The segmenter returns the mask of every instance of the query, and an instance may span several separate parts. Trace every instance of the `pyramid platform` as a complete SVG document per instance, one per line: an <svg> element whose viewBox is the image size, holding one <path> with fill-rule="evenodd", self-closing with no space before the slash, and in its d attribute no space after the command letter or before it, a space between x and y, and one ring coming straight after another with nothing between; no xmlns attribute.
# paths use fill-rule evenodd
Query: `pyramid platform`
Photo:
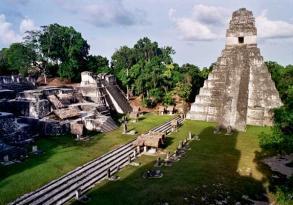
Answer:
<svg viewBox="0 0 293 205"><path fill-rule="evenodd" d="M256 39L257 31L255 25L255 20L251 12L243 8L233 13L226 36L226 45L208 77L192 105L187 117L189 119L195 120L214 121L218 122L219 126L226 128L230 126L233 129L245 131L246 125L257 125L261 126L268 125L272 125L273 114L272 109L282 105L279 95L274 83L257 46Z"/></svg>

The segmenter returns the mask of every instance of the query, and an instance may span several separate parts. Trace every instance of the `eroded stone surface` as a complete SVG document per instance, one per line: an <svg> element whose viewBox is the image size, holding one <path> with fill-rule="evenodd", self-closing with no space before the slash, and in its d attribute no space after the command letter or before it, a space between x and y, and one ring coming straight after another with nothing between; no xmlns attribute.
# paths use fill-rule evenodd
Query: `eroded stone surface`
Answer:
<svg viewBox="0 0 293 205"><path fill-rule="evenodd" d="M234 129L245 131L246 124L253 125L272 125L272 108L280 107L282 104L277 90L269 72L264 62L256 43L256 33L255 20L251 12L243 8L238 10L233 13L226 36L226 46L216 63L200 91L191 107L190 112L186 115L189 119L209 121L217 121L221 127L227 128L229 125Z"/></svg>
<svg viewBox="0 0 293 205"><path fill-rule="evenodd" d="M70 133L82 137L86 130L102 132L108 132L117 128L115 121L111 118L110 113L111 103L109 95L106 90L105 86L109 86L118 92L120 91L113 75L102 74L98 76L85 72L82 76L82 80L80 90L75 87L40 87L30 90L26 88L35 88L33 83L30 83L29 79L25 79L13 76L0 76L0 112L0 128L0 162L4 160L11 160L25 155L20 150L26 151L31 150L28 146L33 145L37 136L53 136L66 134ZM125 103L130 106L128 102L124 100L118 102L118 104ZM112 97L116 99L122 96L121 92L119 96ZM8 87L13 90L7 90ZM101 81L104 82L103 86Z"/></svg>
<svg viewBox="0 0 293 205"><path fill-rule="evenodd" d="M93 102L101 106L108 107L113 110L119 113L128 113L132 111L132 108L129 103L126 96L123 92L119 87L116 82L115 76L106 74L99 74L97 75L91 72L85 72L80 73L82 80L80 85L80 89L82 94L88 101Z"/></svg>

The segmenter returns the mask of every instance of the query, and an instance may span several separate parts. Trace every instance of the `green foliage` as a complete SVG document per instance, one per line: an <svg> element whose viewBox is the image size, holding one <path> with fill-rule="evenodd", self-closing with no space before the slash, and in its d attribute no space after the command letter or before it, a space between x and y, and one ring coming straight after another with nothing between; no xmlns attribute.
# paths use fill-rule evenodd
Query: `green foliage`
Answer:
<svg viewBox="0 0 293 205"><path fill-rule="evenodd" d="M120 70L124 70L126 73L125 69L130 69L131 66L135 64L135 60L134 56L133 49L131 49L126 46L123 46L119 48L121 49L116 50L112 56L112 58L111 65L115 72L116 73L120 72Z"/></svg>
<svg viewBox="0 0 293 205"><path fill-rule="evenodd" d="M71 59L72 60L68 60L64 62L59 66L58 73L61 78L69 79L73 79L75 77L76 73L77 69L78 71L78 66L76 61Z"/></svg>
<svg viewBox="0 0 293 205"><path fill-rule="evenodd" d="M82 35L78 32L72 27L68 27L57 24L52 24L47 26L43 26L41 31L29 31L25 37L25 44L36 52L38 59L41 63L39 67L43 74L50 74L54 76L57 74L61 77L76 80L80 79L79 73L83 71L87 70L91 71L95 73L110 73L109 62L107 58L100 56L88 55L89 50L90 46L88 45L87 41L83 39Z"/></svg>
<svg viewBox="0 0 293 205"><path fill-rule="evenodd" d="M279 131L280 130L274 130L272 134L262 133L261 133L259 137L260 137L260 144L262 148L267 149L278 149L282 148L282 145L284 145L284 139Z"/></svg>
<svg viewBox="0 0 293 205"><path fill-rule="evenodd" d="M111 72L111 69L109 67L109 62L107 58L102 56L98 56L90 55L87 58L86 63L86 67L88 71L91 71L95 73L107 73Z"/></svg>
<svg viewBox="0 0 293 205"><path fill-rule="evenodd" d="M1 57L5 58L3 59L4 63L8 63L6 65L8 69L15 73L19 73L25 76L27 75L30 67L32 67L36 59L36 53L29 47L28 47L22 43L12 43L9 48L4 50L4 55Z"/></svg>
<svg viewBox="0 0 293 205"><path fill-rule="evenodd" d="M188 101L194 101L195 96L199 93L199 89L203 86L204 81L208 76L211 70L204 68L201 71L197 66L190 64L184 64L183 66L182 64L181 70L183 74L183 79L179 81L183 81L183 83L192 85L191 86L191 92L189 96L190 97L185 99Z"/></svg>
<svg viewBox="0 0 293 205"><path fill-rule="evenodd" d="M180 93L184 100L194 100L195 95L203 83L205 77L203 77L198 67L190 64L186 64L181 67L177 64L173 63L172 56L175 52L171 47L159 47L158 42L153 42L145 37L138 40L136 44L131 48L124 46L117 50L112 56L111 66L118 80L124 89L128 86L134 95L142 95L148 98L152 97L158 102L162 101L167 93L175 90L178 82L182 82L184 84L189 84L179 87L181 88ZM170 96L166 96L166 102L170 101Z"/></svg>
<svg viewBox="0 0 293 205"><path fill-rule="evenodd" d="M153 108L156 104L156 103L155 99L149 98L144 98L142 102L142 105L145 107L149 108Z"/></svg>
<svg viewBox="0 0 293 205"><path fill-rule="evenodd" d="M276 198L279 205L289 205L293 203L293 177L291 176L288 181L287 181L285 185L277 186L276 191Z"/></svg>
<svg viewBox="0 0 293 205"><path fill-rule="evenodd" d="M174 69L174 65L172 64L168 64L165 66L165 70L163 74L166 78L171 78L172 76L173 71Z"/></svg>
<svg viewBox="0 0 293 205"><path fill-rule="evenodd" d="M146 97L154 97L156 102L162 99L162 93L164 93L172 88L172 80L170 80L172 76L172 72L175 66L172 63L172 59L171 55L174 54L173 48L169 47L160 48L156 42L152 42L150 39L146 38L139 39L135 45L131 48L124 46L117 50L112 56L111 66L118 80L124 89L128 86L131 92L135 95L142 95Z"/></svg>
<svg viewBox="0 0 293 205"><path fill-rule="evenodd" d="M172 96L172 94L173 93L170 92L166 93L163 99L163 104L166 105L174 105L174 100Z"/></svg>
<svg viewBox="0 0 293 205"><path fill-rule="evenodd" d="M275 62L269 61L270 62L266 62L266 64L268 68L271 73L272 79L274 80L276 87L278 90L283 103L292 109L293 105L293 65L289 65L285 67Z"/></svg>
<svg viewBox="0 0 293 205"><path fill-rule="evenodd" d="M32 67L37 67L41 74L56 76L57 74L62 78L67 78L73 80L78 80L80 76L79 73L86 70L89 70L96 73L109 73L113 71L109 67L109 62L107 58L100 56L88 55L90 46L88 45L87 41L83 39L82 35L72 27L63 26L55 23L47 26L42 26L40 31L27 31L23 43L12 44L10 48L4 49L0 52L0 73L4 74L7 73L21 73L25 75L28 73L28 69Z"/></svg>
<svg viewBox="0 0 293 205"><path fill-rule="evenodd" d="M57 64L60 64L58 72L59 76L63 78L67 78L72 79L80 76L76 76L76 73L82 71L83 66L85 63L85 59L88 54L89 46L86 40L83 39L80 33L76 31L73 27L68 27L57 24L50 24L52 25L42 27L43 29L39 37L40 45L42 53L49 59Z"/></svg>
<svg viewBox="0 0 293 205"><path fill-rule="evenodd" d="M149 96L153 97L157 102L158 102L162 101L164 94L164 93L161 89L157 88L153 88L155 89L151 89L149 92Z"/></svg>
<svg viewBox="0 0 293 205"><path fill-rule="evenodd" d="M285 67L280 65L275 62L266 62L267 67L271 73L272 79L273 79L278 90L281 98L284 104L282 107L274 110L274 124L273 131L272 135L260 135L260 145L265 149L272 149L278 151L293 152L293 108L292 104L293 98L293 93L292 89L293 85L293 66L289 65Z"/></svg>
<svg viewBox="0 0 293 205"><path fill-rule="evenodd" d="M262 148L267 149L272 149L278 151L285 151L290 153L293 152L293 137L292 139L293 133L293 114L292 110L285 106L282 107L274 110L274 122L273 133L270 135L260 135L260 144Z"/></svg>
<svg viewBox="0 0 293 205"><path fill-rule="evenodd" d="M6 51L4 48L0 53L0 72L4 74L13 72L27 74L29 68L33 67L37 68L38 74L55 76L58 75L62 78L67 78L73 80L78 80L80 71L88 70L97 73L113 73L124 90L128 87L130 92L136 95L142 95L145 97L152 97L158 102L163 100L164 94L175 90L177 82L187 83L191 85L191 93L188 92L190 86L184 86L185 89L180 92L185 100L193 100L207 75L210 69L203 69L201 72L198 67L190 64L186 64L181 67L177 64L173 62L172 55L176 53L171 47L167 46L163 47L159 47L158 43L152 41L146 37L138 40L132 48L124 46L114 52L111 59L111 68L107 58L100 56L89 55L89 46L80 33L72 27L63 26L58 24L51 24L43 27L38 31L28 31L24 39L24 43L14 45Z"/></svg>
<svg viewBox="0 0 293 205"><path fill-rule="evenodd" d="M80 33L76 31L73 27L68 27L57 24L51 24L51 25L41 27L44 29L40 35L40 41L41 49L43 54L51 59L51 60L56 61L65 62L71 59L81 59L85 58L88 54L89 46L86 41L82 37Z"/></svg>
<svg viewBox="0 0 293 205"><path fill-rule="evenodd" d="M191 93L192 89L192 88L191 84L179 82L176 85L175 90L176 94L186 101L186 99L187 101Z"/></svg>
<svg viewBox="0 0 293 205"><path fill-rule="evenodd" d="M8 48L3 48L0 52L0 75L4 75L9 74L12 72L9 70L9 66L7 58L5 54L5 52L7 49Z"/></svg>

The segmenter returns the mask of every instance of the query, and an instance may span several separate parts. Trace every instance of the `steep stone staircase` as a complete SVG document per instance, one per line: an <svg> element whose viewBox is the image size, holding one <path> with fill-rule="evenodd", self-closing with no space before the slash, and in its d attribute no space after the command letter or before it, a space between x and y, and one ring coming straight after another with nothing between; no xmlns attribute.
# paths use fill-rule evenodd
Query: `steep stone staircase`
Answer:
<svg viewBox="0 0 293 205"><path fill-rule="evenodd" d="M124 113L128 113L132 111L132 108L129 103L127 99L125 94L123 92L119 87L117 84L110 84L104 81L102 82L105 87L110 94L114 99L118 105L122 110Z"/></svg>

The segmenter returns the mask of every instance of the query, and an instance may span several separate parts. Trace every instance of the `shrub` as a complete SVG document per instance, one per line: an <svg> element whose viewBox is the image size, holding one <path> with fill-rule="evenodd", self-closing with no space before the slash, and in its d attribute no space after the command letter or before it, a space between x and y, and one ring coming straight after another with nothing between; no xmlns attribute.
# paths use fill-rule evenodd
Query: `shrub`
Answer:
<svg viewBox="0 0 293 205"><path fill-rule="evenodd" d="M152 108L156 105L156 101L154 99L148 98L144 98L142 102L143 106L148 108Z"/></svg>
<svg viewBox="0 0 293 205"><path fill-rule="evenodd" d="M166 105L173 105L174 103L174 99L172 98L172 94L173 93L170 92L166 93L166 94L163 99L163 104Z"/></svg>
<svg viewBox="0 0 293 205"><path fill-rule="evenodd" d="M283 205L288 205L293 203L293 177L290 177L286 184L284 185L278 186L276 189L276 193L275 193L278 204Z"/></svg>
<svg viewBox="0 0 293 205"><path fill-rule="evenodd" d="M158 102L162 101L164 94L165 93L161 90L163 89L155 88L153 90L152 88L149 92L149 95L152 97Z"/></svg>

